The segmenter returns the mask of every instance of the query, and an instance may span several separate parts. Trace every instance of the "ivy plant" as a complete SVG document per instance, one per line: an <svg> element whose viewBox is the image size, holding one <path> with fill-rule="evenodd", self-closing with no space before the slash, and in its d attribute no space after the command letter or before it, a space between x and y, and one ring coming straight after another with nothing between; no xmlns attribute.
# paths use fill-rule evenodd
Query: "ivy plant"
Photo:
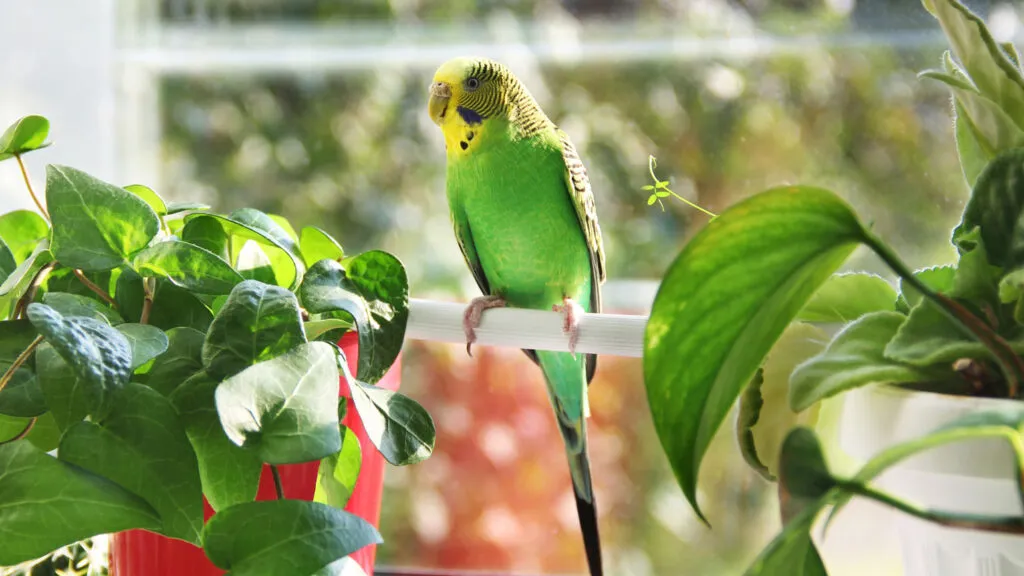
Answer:
<svg viewBox="0 0 1024 576"><path fill-rule="evenodd" d="M201 546L214 564L237 575L341 573L345 555L382 539L373 526L342 509L351 495L361 462L358 440L340 421L348 407L339 394L339 381L346 381L377 448L394 466L415 463L431 455L435 432L430 415L410 397L374 386L400 354L408 316L408 287L404 266L394 255L377 250L349 256L325 231L308 226L297 233L286 219L249 208L218 215L202 204L169 202L145 185L113 185L69 166L46 166L45 203L34 190L21 156L48 145L49 121L30 115L15 122L0 138L0 160L14 159L38 211L18 210L0 216L0 502L0 565L14 565L96 535L140 528ZM315 501L286 500L277 481L279 501L254 501L264 465L278 481L278 464L320 462ZM358 370L352 375L337 341L349 329L359 334ZM203 497L216 512L204 525Z"/></svg>
<svg viewBox="0 0 1024 576"><path fill-rule="evenodd" d="M697 502L698 473L707 448L732 408L739 402L738 439L745 458L759 474L779 483L784 529L748 569L748 575L786 574L821 575L827 573L811 538L811 527L825 507L832 506L834 515L851 496L861 496L943 525L1024 535L1024 517L973 516L918 507L870 485L875 476L908 456L951 442L986 437L1004 439L1012 448L1015 469L1024 477L1024 143L1024 73L1015 47L995 42L981 19L955 0L924 0L925 7L936 17L950 42L941 71L927 71L920 76L946 83L953 93L956 144L970 198L951 238L957 254L956 263L913 271L834 192L810 186L784 186L754 195L719 214L683 248L662 280L645 334L644 379L656 430L683 492L701 519L707 522ZM881 451L851 478L830 472L809 421L800 421L823 400L854 388L877 383L887 383L919 390L1005 399L1002 411L972 415L920 438ZM784 372L771 369L780 338L800 332L807 322L839 323L843 326L825 347L808 346L808 356ZM760 419L777 418L784 411L797 415L776 460L763 462L750 432ZM857 247L869 248L900 278L897 288L871 274L837 274L837 270ZM761 392L782 386L789 408L769 414ZM653 174L650 204L668 196Z"/></svg>

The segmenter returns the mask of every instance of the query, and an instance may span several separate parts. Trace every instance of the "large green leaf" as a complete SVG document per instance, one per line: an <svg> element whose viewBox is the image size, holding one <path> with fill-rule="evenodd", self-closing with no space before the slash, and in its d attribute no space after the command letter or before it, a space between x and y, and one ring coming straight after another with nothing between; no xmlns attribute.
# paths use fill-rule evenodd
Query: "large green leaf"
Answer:
<svg viewBox="0 0 1024 576"><path fill-rule="evenodd" d="M146 384L166 396L170 396L173 391L194 375L203 370L202 355L202 349L205 339L205 334L192 328L184 327L178 327L167 331L168 345L166 351L157 357L149 371Z"/></svg>
<svg viewBox="0 0 1024 576"><path fill-rule="evenodd" d="M314 496L314 501L321 502L340 509L344 508L353 493L361 466L362 454L359 441L351 429L344 427L342 447L339 453L328 456L322 459L319 465L318 476Z"/></svg>
<svg viewBox="0 0 1024 576"><path fill-rule="evenodd" d="M696 499L696 483L701 460L716 431L778 337L814 293L865 237L865 232L847 205L829 191L808 187L787 187L768 190L733 206L712 221L688 243L667 272L657 294L645 334L644 377L649 403L659 438L687 498L702 517Z"/></svg>
<svg viewBox="0 0 1024 576"><path fill-rule="evenodd" d="M0 565L11 566L46 554L57 548L92 536L135 528L158 530L162 524L155 511L143 500L109 481L50 456L31 445L26 439L0 446L0 499L3 509L0 520Z"/></svg>
<svg viewBox="0 0 1024 576"><path fill-rule="evenodd" d="M159 219L146 202L123 189L95 178L71 167L48 165L47 170L46 199L53 227L52 244L51 248L57 260L66 266L86 270L108 270L129 262L132 256L146 247L159 230Z"/></svg>
<svg viewBox="0 0 1024 576"><path fill-rule="evenodd" d="M221 425L214 398L215 390L219 383L202 372L193 376L175 388L170 397L180 416L197 457L204 494L213 508L219 511L236 504L255 500L263 464L255 453L235 445L226 435Z"/></svg>
<svg viewBox="0 0 1024 576"><path fill-rule="evenodd" d="M223 381L217 388L215 398L222 425L229 438L236 444L256 451L264 462L278 464L306 462L323 458L340 451L341 443L336 409L339 381L339 375L333 346L321 341L301 345L287 353L254 365Z"/></svg>
<svg viewBox="0 0 1024 576"><path fill-rule="evenodd" d="M983 19L972 13L957 0L924 0L925 6L938 20L949 41L953 53L980 93L998 104L1010 118L1016 119L1018 125L1024 128L1024 79L1018 69L994 40L985 25Z"/></svg>
<svg viewBox="0 0 1024 576"><path fill-rule="evenodd" d="M913 308L884 350L885 357L894 363L923 368L939 365L949 366L959 358L972 358L976 359L993 358L992 354L987 347L973 337L947 316L935 304L925 300ZM919 382L926 374L920 374L917 378L906 380L905 382ZM896 382L904 382L903 380L888 380Z"/></svg>
<svg viewBox="0 0 1024 576"><path fill-rule="evenodd" d="M47 292L42 299L42 303L50 307L63 316L78 316L92 318L111 325L116 325L124 322L120 315L112 309L94 299L79 295L63 292Z"/></svg>
<svg viewBox="0 0 1024 576"><path fill-rule="evenodd" d="M818 289L800 312L797 319L808 322L835 322L842 323L849 322L869 312L894 309L897 297L895 289L881 277L865 273L851 273L832 276Z"/></svg>
<svg viewBox="0 0 1024 576"><path fill-rule="evenodd" d="M368 545L381 543L382 539L374 527L361 518L320 503L295 500L273 500L240 504L219 512L207 524L204 531L204 550L213 563L223 569L230 569L232 576L258 576L303 575L312 574L323 567Z"/></svg>
<svg viewBox="0 0 1024 576"><path fill-rule="evenodd" d="M906 365L885 356L886 347L906 320L907 316L894 312L879 312L867 314L847 326L832 340L824 351L796 368L790 380L789 403L792 410L803 411L822 400L853 388L877 382L924 382L934 376L936 372Z"/></svg>
<svg viewBox="0 0 1024 576"><path fill-rule="evenodd" d="M89 421L78 422L65 431L58 451L60 459L107 478L146 500L158 513L162 521L161 533L199 544L203 521L200 475L195 456L185 432L171 403L160 394L140 384L131 383L116 394L110 415L99 424Z"/></svg>
<svg viewBox="0 0 1024 576"><path fill-rule="evenodd" d="M135 256L132 266L142 276L150 276L165 277L176 285L194 292L209 294L228 294L234 286L243 280L242 276L216 254L188 242L171 240L152 245Z"/></svg>
<svg viewBox="0 0 1024 576"><path fill-rule="evenodd" d="M88 413L101 416L105 413L110 395L126 385L132 373L132 350L127 340L120 332L101 321L84 317L65 317L45 304L33 303L27 307L28 318L36 328L71 367L84 389L83 393Z"/></svg>
<svg viewBox="0 0 1024 576"><path fill-rule="evenodd" d="M0 137L0 161L34 150L50 146L45 142L49 131L49 122L45 117L37 115L29 115L20 119L9 127L5 131Z"/></svg>
<svg viewBox="0 0 1024 576"><path fill-rule="evenodd" d="M49 226L44 218L35 212L28 210L16 210L0 216L0 237L9 246L16 260L19 264L25 260L42 240L48 238L49 232Z"/></svg>
<svg viewBox="0 0 1024 576"><path fill-rule="evenodd" d="M212 215L204 217L198 217L186 218L180 237L185 241L200 247L216 255L227 262L231 263L229 251L229 236L220 220Z"/></svg>
<svg viewBox="0 0 1024 576"><path fill-rule="evenodd" d="M326 232L314 226L302 227L300 239L300 247L302 255L308 266L324 259L328 259L340 262L344 257L344 252L340 244Z"/></svg>
<svg viewBox="0 0 1024 576"><path fill-rule="evenodd" d="M383 251L370 251L340 263L330 260L320 260L309 269L299 290L299 296L307 311L314 314L341 312L349 314L357 327L360 351L358 361L357 378L365 383L375 383L386 373L397 357L403 343L408 317L408 284L405 269L397 258Z"/></svg>
<svg viewBox="0 0 1024 576"><path fill-rule="evenodd" d="M134 323L125 323L115 327L128 341L132 352L131 369L137 369L165 352L169 345L169 337L161 330L153 326Z"/></svg>
<svg viewBox="0 0 1024 576"><path fill-rule="evenodd" d="M293 293L285 289L251 280L245 280L233 289L224 305L211 323L203 349L203 360L207 371L212 377L220 379L228 377L258 362L271 359L306 341L297 300Z"/></svg>

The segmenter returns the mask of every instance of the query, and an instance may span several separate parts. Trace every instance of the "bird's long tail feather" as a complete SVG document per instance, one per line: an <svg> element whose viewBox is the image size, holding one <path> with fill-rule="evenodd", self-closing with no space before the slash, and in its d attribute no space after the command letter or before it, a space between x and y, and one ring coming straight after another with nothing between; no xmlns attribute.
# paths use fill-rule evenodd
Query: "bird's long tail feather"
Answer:
<svg viewBox="0 0 1024 576"><path fill-rule="evenodd" d="M580 526L591 576L603 576L601 553L596 504L593 490L587 445L586 428L584 415L586 399L583 366L580 359L572 358L571 354L539 352L540 364L546 378L548 390L558 426L565 445Z"/></svg>

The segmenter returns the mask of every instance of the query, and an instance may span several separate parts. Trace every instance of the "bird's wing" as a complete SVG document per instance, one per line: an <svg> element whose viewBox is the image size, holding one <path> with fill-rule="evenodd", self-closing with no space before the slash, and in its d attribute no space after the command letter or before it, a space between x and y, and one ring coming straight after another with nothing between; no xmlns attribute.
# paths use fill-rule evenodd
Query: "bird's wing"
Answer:
<svg viewBox="0 0 1024 576"><path fill-rule="evenodd" d="M562 149L562 154L566 169L566 185L587 245L590 260L592 281L589 313L598 313L602 312L601 285L606 280L605 259L602 237L597 215L595 198L584 166L574 146L565 131L557 130ZM587 355L587 382L591 380L596 369L596 355Z"/></svg>
<svg viewBox="0 0 1024 576"><path fill-rule="evenodd" d="M483 295L491 295L489 284L477 254L468 220L460 213L452 209L452 221L457 242L464 257L465 261Z"/></svg>

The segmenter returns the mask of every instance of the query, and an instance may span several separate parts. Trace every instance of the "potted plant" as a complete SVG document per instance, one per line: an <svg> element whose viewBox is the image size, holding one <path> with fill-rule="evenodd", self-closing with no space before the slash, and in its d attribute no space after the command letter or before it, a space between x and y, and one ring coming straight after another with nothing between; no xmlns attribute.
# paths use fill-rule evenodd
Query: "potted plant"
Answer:
<svg viewBox="0 0 1024 576"><path fill-rule="evenodd" d="M744 457L765 477L778 480L784 529L749 567L748 574L826 574L811 529L829 506L831 518L853 496L870 498L901 512L904 565L909 576L1024 574L1024 254L1024 75L1014 46L996 44L981 19L955 0L924 0L951 42L941 70L922 73L948 85L954 94L956 146L971 196L952 237L957 263L913 271L832 192L806 185L770 189L738 203L710 222L681 252L662 280L645 334L644 374L648 398L659 437L685 495L703 520L697 499L698 471L709 443L739 399L737 428ZM809 426L821 401L843 393L841 444L866 462L854 475L841 474L827 467L819 439ZM897 287L869 274L834 274L856 247L866 246L900 277ZM844 323L826 346L805 345L803 361L772 365L780 345L811 341L819 336L807 321ZM768 418L796 425L786 434L778 459L758 457L757 422ZM790 406L766 408L762 392L783 390Z"/></svg>
<svg viewBox="0 0 1024 576"><path fill-rule="evenodd" d="M159 556L157 549L135 550L123 543L177 542L177 552L164 552L160 570L114 561L120 576L218 572L213 566L239 574L352 574L352 554L382 541L374 525L379 511L381 473L378 455L364 451L370 446L394 466L415 463L429 456L434 442L434 423L420 405L397 392L397 371L378 387L401 351L408 314L408 289L404 267L395 256L376 250L349 257L327 232L307 226L297 235L287 220L249 208L218 215L204 205L168 202L146 186L118 187L66 166L46 166L45 204L33 189L21 155L46 146L49 122L38 115L16 121L0 138L0 160L14 159L39 212L20 210L0 216L0 530L0 566L17 564L94 535L116 533L114 553ZM182 571L178 552L200 548L209 561ZM132 529L162 536L156 540L132 539ZM372 554L362 555L362 569L372 574ZM266 500L255 500L263 476Z"/></svg>

